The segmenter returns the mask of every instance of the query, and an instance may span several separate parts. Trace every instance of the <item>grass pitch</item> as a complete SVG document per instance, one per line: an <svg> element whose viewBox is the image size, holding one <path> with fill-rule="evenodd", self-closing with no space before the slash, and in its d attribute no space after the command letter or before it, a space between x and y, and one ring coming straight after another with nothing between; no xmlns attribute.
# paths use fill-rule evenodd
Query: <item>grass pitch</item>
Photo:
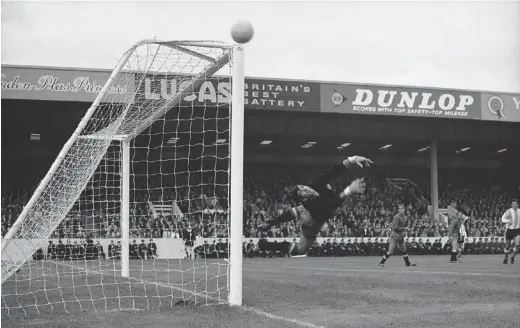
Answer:
<svg viewBox="0 0 520 328"><path fill-rule="evenodd" d="M231 328L332 327L344 328L409 327L418 328L495 327L506 328L520 327L520 264L502 265L502 256L481 255L477 256L465 256L461 264L448 264L448 256L427 256L410 258L419 266L406 268L400 256L391 257L384 268L377 267L378 257L244 259L244 308L234 308L217 303L226 299L226 263L215 261L135 261L131 263L131 279L115 277L114 271L119 269L109 262L45 263L36 268L24 268L15 282L9 281L2 285L2 327L171 327L180 328L227 327ZM191 305L195 299L194 293L202 305ZM183 298L190 300L185 304L175 304ZM18 297L4 296L18 293ZM30 286L32 292L24 295ZM5 309L6 303L10 310L8 314Z"/></svg>

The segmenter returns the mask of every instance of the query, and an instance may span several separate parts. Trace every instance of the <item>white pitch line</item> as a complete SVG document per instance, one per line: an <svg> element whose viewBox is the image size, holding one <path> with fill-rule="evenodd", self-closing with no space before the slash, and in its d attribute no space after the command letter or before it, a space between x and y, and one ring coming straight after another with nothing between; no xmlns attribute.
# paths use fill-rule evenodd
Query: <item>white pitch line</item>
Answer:
<svg viewBox="0 0 520 328"><path fill-rule="evenodd" d="M239 308L241 309L258 314L258 315L266 317L275 320L283 321L295 324L296 325L303 327L316 328L327 328L324 326L319 326L311 323L289 318L276 315L254 308L245 306Z"/></svg>
<svg viewBox="0 0 520 328"><path fill-rule="evenodd" d="M316 328L326 328L325 326L321 326L313 324L309 322L302 321L286 317L276 315L253 307L245 306L241 306L239 307L234 307L240 310L254 313L260 316L263 316L270 319L291 323L297 325L301 327ZM157 282L152 282L132 277L125 278L137 282L150 284L168 288L173 288L179 291L183 292L197 296L196 294L189 290L169 284L165 283ZM63 263L55 262L58 264L83 271L87 273L93 273L108 276L113 276L107 274L100 271L93 270L76 267ZM206 294L206 298L217 301L221 301L220 300Z"/></svg>

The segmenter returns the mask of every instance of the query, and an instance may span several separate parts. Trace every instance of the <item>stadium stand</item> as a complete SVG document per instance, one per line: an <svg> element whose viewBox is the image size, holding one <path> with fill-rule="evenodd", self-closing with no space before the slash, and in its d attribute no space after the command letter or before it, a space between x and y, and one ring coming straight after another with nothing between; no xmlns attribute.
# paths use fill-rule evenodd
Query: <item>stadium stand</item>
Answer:
<svg viewBox="0 0 520 328"><path fill-rule="evenodd" d="M443 237L447 235L446 228L441 222L431 222L425 212L429 189L427 172L409 177L425 192L421 198L409 194L409 190L396 188L391 184L385 184L372 178L369 182L371 186L366 194L347 200L322 230L320 237L331 238L358 237L389 237L391 218L396 210L397 201L405 201L407 214L409 218L409 237ZM189 191L177 188L177 203L173 190L163 190L142 188L143 192L136 195L131 210L130 238L179 238L183 229L190 224L202 238L227 238L226 221L227 198L225 189L217 192L220 196L213 200L207 199L203 188L193 188ZM272 218L291 205L290 188L296 181L307 181L316 167L287 168L268 165L248 165L245 170L244 217L244 237L249 238L294 238L299 236L300 228L296 222L290 222L266 232L260 232L257 228L261 223ZM477 238L503 236L504 228L500 221L500 216L509 205L510 198L518 194L518 186L508 184L507 177L493 176L480 172L478 181L466 177L475 173L450 170L440 174L440 202L444 207L454 198L472 218L467 225L468 236ZM121 234L118 216L101 207L86 217L76 217L72 214L62 222L53 234L52 238L84 238L88 235L93 238L120 238ZM6 185L2 197L2 236L14 222L31 194L31 190ZM190 184L213 185L192 181Z"/></svg>

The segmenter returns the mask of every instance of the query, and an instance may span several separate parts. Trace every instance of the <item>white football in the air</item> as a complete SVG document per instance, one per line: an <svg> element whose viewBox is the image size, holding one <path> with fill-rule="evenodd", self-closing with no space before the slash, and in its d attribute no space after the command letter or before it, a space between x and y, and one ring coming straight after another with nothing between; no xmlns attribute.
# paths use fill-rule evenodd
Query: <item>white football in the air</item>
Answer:
<svg viewBox="0 0 520 328"><path fill-rule="evenodd" d="M231 31L231 35L234 41L238 43L243 44L249 42L252 38L254 34L254 29L252 25L249 21L243 20L236 22L232 27Z"/></svg>

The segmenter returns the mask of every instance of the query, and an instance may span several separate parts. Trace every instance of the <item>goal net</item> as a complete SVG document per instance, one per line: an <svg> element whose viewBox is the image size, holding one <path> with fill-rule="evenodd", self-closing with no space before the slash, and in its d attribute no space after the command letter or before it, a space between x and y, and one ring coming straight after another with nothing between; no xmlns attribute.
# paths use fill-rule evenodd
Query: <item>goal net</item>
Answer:
<svg viewBox="0 0 520 328"><path fill-rule="evenodd" d="M242 225L242 184L243 92L242 45L229 46L215 42L169 42L143 41L130 48L120 60L106 83L17 220L2 240L2 315L25 315L60 312L126 310L155 310L188 303L201 304L229 303L241 305ZM182 238L191 236L194 242L185 242Z"/></svg>

